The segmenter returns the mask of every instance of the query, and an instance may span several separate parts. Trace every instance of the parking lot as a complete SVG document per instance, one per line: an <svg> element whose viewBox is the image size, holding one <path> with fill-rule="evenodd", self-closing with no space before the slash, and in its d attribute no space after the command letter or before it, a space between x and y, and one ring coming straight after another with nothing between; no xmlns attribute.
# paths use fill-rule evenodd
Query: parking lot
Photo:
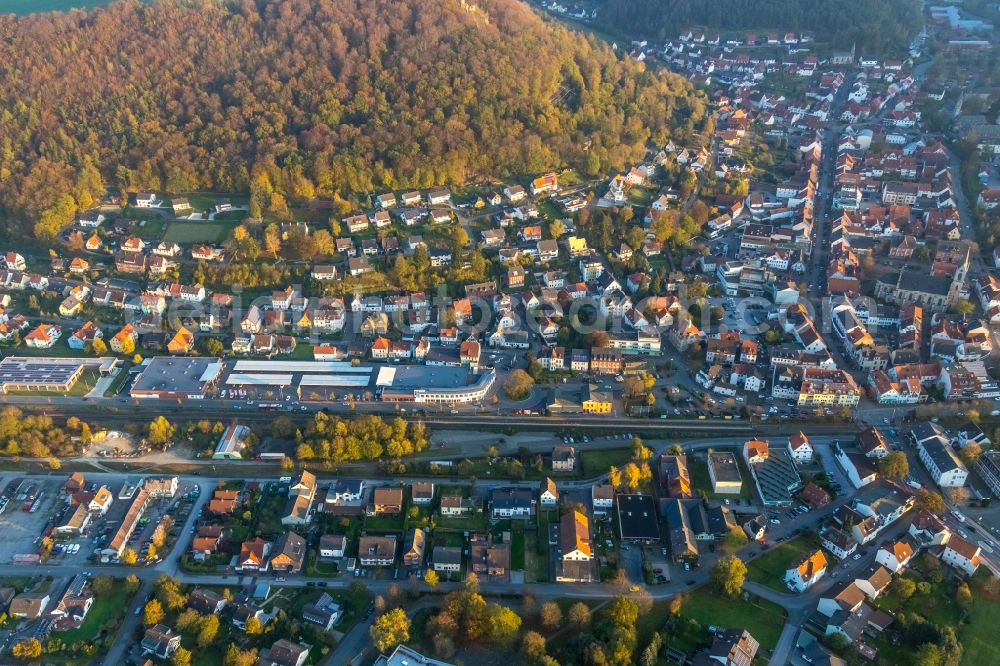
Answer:
<svg viewBox="0 0 1000 666"><path fill-rule="evenodd" d="M43 536L49 528L58 525L68 505L65 476L39 477L11 474L0 475L0 503L4 506L0 516L0 528L5 537L0 542L0 563L11 563L15 555L27 555L37 553L41 547ZM120 525L131 503L131 497L119 497L122 489L125 485L134 486L142 481L142 477L127 477L123 475L119 478L101 483L85 482L82 492L88 494L96 492L101 485L107 485L113 496L112 504L104 516L95 515L80 534L60 534L52 532L54 543L49 562L53 564L77 564L84 566L94 559L100 548L106 545ZM193 484L181 484L175 498L153 500L128 543L142 561L157 525L163 516L169 512L176 527L173 531L175 536L191 510L191 502L183 498L192 496ZM167 544L172 543L169 534Z"/></svg>
<svg viewBox="0 0 1000 666"><path fill-rule="evenodd" d="M644 583L642 547L635 544L622 544L619 549L620 551L620 566L626 573L629 580L634 583L640 585Z"/></svg>
<svg viewBox="0 0 1000 666"><path fill-rule="evenodd" d="M644 552L646 559L650 564L653 573L654 581L659 584L669 582L672 578L671 568L672 564L669 553L669 549L661 546L654 545L644 547Z"/></svg>
<svg viewBox="0 0 1000 666"><path fill-rule="evenodd" d="M6 501L3 511L0 515L0 528L4 537L0 542L0 563L11 563L13 555L34 553L38 550L42 533L49 520L59 516L65 506L60 497L62 482L60 478L44 479L23 477L15 474L5 474L0 477L0 492Z"/></svg>

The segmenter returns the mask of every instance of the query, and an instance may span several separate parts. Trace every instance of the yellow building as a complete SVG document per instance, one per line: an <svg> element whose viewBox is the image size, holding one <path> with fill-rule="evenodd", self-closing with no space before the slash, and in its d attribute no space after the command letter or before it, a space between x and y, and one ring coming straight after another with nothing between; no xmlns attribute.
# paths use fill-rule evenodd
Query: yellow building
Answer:
<svg viewBox="0 0 1000 666"><path fill-rule="evenodd" d="M584 413L595 414L610 414L613 407L613 398L610 392L598 390L596 385L592 384L588 384L583 390L582 401L582 408Z"/></svg>

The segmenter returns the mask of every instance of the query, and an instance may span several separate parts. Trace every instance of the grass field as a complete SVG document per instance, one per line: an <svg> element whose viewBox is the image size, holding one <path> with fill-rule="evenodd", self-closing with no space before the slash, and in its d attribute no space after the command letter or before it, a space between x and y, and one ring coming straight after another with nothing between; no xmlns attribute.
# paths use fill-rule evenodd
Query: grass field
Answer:
<svg viewBox="0 0 1000 666"><path fill-rule="evenodd" d="M745 601L741 598L734 600L716 596L708 587L701 587L685 597L680 613L681 621L676 623L673 631L664 632L667 643L691 654L698 648L707 646L711 641L706 627L713 626L727 628L745 628L756 638L764 649L771 650L777 645L784 623L784 611L776 604L760 599L753 601ZM637 627L640 645L646 644L654 631L662 631L667 615L666 608L667 602L656 602L651 613L640 616Z"/></svg>
<svg viewBox="0 0 1000 666"><path fill-rule="evenodd" d="M962 664L1000 664L1000 645L997 641L995 633L1000 625L1000 601L988 597L983 590L983 585L990 577L987 568L982 566L974 577L971 586L975 600L969 613L969 624L959 630L959 637L965 647Z"/></svg>
<svg viewBox="0 0 1000 666"><path fill-rule="evenodd" d="M819 544L814 534L808 533L777 545L748 563L748 578L781 592L789 592L783 580L786 571L794 559L806 551L814 550Z"/></svg>
<svg viewBox="0 0 1000 666"><path fill-rule="evenodd" d="M110 0L0 0L0 14L11 13L24 15L34 13L50 11L62 11L74 8L85 8L105 5L109 4Z"/></svg>
<svg viewBox="0 0 1000 666"><path fill-rule="evenodd" d="M193 221L189 222L179 221L169 223L163 237L166 241L180 244L199 243L218 243L224 240L235 225L234 223L218 222L203 222Z"/></svg>
<svg viewBox="0 0 1000 666"><path fill-rule="evenodd" d="M116 585L107 596L96 598L94 604L79 628L60 632L53 632L52 637L62 639L68 646L77 641L93 641L104 626L111 621L119 621L127 607L130 594L123 585Z"/></svg>
<svg viewBox="0 0 1000 666"><path fill-rule="evenodd" d="M961 663L969 666L1000 663L1000 646L995 639L996 628L1000 620L1000 600L988 595L983 588L990 575L986 567L981 567L970 583L974 600L968 614L967 623L962 621L962 611L955 602L953 584L946 583L935 586L929 594L916 593L905 602L901 602L892 589L879 598L877 605L882 609L895 613L920 614L930 623L939 627L950 626L955 628L964 649ZM882 635L872 643L878 650L879 659L884 663L912 663L915 649L904 643L894 645ZM906 574L912 580L919 582L920 576ZM915 566L911 571L916 572Z"/></svg>
<svg viewBox="0 0 1000 666"><path fill-rule="evenodd" d="M611 466L623 466L631 460L632 448L627 448L581 451L580 460L583 477L588 478L607 473Z"/></svg>

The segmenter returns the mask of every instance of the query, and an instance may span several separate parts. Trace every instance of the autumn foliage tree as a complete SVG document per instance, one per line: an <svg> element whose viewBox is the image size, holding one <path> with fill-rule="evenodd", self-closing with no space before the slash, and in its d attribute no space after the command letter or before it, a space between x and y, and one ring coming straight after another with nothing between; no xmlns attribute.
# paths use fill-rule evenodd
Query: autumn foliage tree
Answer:
<svg viewBox="0 0 1000 666"><path fill-rule="evenodd" d="M379 616L370 628L370 632L374 645L379 651L386 652L399 643L409 641L410 621L403 609L395 608Z"/></svg>
<svg viewBox="0 0 1000 666"><path fill-rule="evenodd" d="M267 2L115 2L99 10L0 17L0 106L6 114L0 126L3 172L0 182L0 207L48 241L81 210L96 203L109 183L131 191L249 191L251 217L289 218L292 201L323 195L340 204L379 189L419 188L515 173L540 173L565 164L595 174L642 160L648 141L661 145L677 126L686 132L702 121L708 105L684 78L616 55L604 42L544 21L525 4L508 0L491 0L483 12L464 11L460 3L437 0L402 4L388 0L275 0Z"/></svg>
<svg viewBox="0 0 1000 666"><path fill-rule="evenodd" d="M716 562L712 567L709 574L710 581L722 595L733 598L740 593L748 571L744 562L734 555L727 555Z"/></svg>

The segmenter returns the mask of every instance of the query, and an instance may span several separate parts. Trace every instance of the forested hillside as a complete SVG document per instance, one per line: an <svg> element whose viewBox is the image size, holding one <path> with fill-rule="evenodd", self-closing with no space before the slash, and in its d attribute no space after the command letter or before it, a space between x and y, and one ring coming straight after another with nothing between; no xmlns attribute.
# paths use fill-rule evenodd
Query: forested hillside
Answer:
<svg viewBox="0 0 1000 666"><path fill-rule="evenodd" d="M664 39L676 36L682 29L700 27L710 30L755 30L768 29L780 31L810 30L815 32L817 40L848 48L854 43L861 52L882 53L891 48L905 46L922 25L921 6L919 0L604 0L600 19L623 33L649 36Z"/></svg>
<svg viewBox="0 0 1000 666"><path fill-rule="evenodd" d="M473 10L456 0L188 0L161 0L149 6L130 0L97 10L0 19L0 203L7 215L30 223L39 237L47 238L79 208L89 205L108 185L179 192L197 190L252 191L252 209L282 211L288 197L352 197L384 189L458 183L482 177L541 172L567 164L592 174L639 158L648 139L663 141L674 126L682 136L704 116L704 105L683 79L619 58L605 45L540 20L525 4L511 0L481 0Z"/></svg>

